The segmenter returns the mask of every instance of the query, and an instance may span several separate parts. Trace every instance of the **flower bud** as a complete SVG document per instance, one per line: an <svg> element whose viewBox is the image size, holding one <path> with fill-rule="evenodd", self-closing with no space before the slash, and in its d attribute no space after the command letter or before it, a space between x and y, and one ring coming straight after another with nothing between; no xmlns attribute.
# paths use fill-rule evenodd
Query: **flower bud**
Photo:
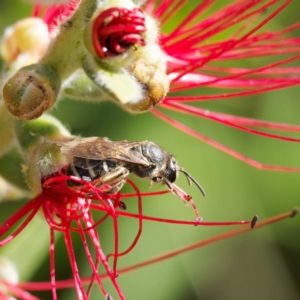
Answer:
<svg viewBox="0 0 300 300"><path fill-rule="evenodd" d="M43 20L39 18L32 17L30 18L22 19L10 27L6 29L1 45L0 51L3 58L5 62L10 63L18 59L19 56L23 54L31 61L33 60L36 61L44 54L49 44L50 39L47 24Z"/></svg>
<svg viewBox="0 0 300 300"><path fill-rule="evenodd" d="M141 58L135 61L134 61L126 68L119 69L119 72L110 72L99 68L95 61L89 59L83 60L83 66L84 70L90 79L108 95L113 100L127 110L134 113L145 112L158 103L165 97L169 89L169 80L164 70L161 70L159 66L149 63Z"/></svg>
<svg viewBox="0 0 300 300"><path fill-rule="evenodd" d="M62 154L59 147L55 143L47 142L36 148L36 153L33 155L24 169L27 184L32 191L39 194L42 190L41 182L42 178L54 173L60 170L69 163L65 155Z"/></svg>
<svg viewBox="0 0 300 300"><path fill-rule="evenodd" d="M145 25L145 18L143 13L138 7L131 10L125 8L115 7L106 10L97 17L93 24L93 38L94 48L99 58L102 59L106 57L115 56L122 53L135 44L142 45L146 45L141 34L146 30Z"/></svg>
<svg viewBox="0 0 300 300"><path fill-rule="evenodd" d="M56 172L68 163L65 156L60 152L60 148L56 144L56 142L68 141L70 139L71 135L67 129L57 119L50 115L44 114L43 116L35 120L24 122L19 122L16 126L16 137L19 143L19 148L23 152L25 159L25 163L23 163L23 169L27 183L31 190L37 193L41 193L41 178L48 175Z"/></svg>
<svg viewBox="0 0 300 300"><path fill-rule="evenodd" d="M122 3L122 7L109 7L100 12L97 16L90 21L86 27L84 33L84 42L86 47L92 55L96 57L100 60L104 60L108 67L115 69L125 66L133 59L135 50L141 46L145 46L144 34L146 30L145 23L145 16L141 9L135 7L133 3L129 2Z"/></svg>
<svg viewBox="0 0 300 300"><path fill-rule="evenodd" d="M61 81L58 75L54 69L46 65L34 64L29 66L28 66L21 69L11 78L7 81L3 89L3 98L6 106L10 113L20 119L25 120L35 119L42 115L42 113L51 108L55 103L61 85Z"/></svg>
<svg viewBox="0 0 300 300"><path fill-rule="evenodd" d="M167 64L166 59L166 55L157 42L159 34L158 24L155 19L145 13L139 8L135 6L136 1L120 1L116 0L113 4L108 1L101 9L85 28L84 37L84 42L91 55L87 55L83 62L83 66L84 70L90 79L99 87L107 93L110 97L127 110L131 112L145 112L160 102L166 95L169 89L169 80L166 73Z"/></svg>
<svg viewBox="0 0 300 300"><path fill-rule="evenodd" d="M142 85L143 89L143 97L135 101L128 102L123 104L126 109L132 112L143 112L148 110L152 107L159 103L166 95L169 89L169 81L167 76L165 72L160 69L155 65L147 63L144 59L139 59L130 65L127 69L138 81Z"/></svg>

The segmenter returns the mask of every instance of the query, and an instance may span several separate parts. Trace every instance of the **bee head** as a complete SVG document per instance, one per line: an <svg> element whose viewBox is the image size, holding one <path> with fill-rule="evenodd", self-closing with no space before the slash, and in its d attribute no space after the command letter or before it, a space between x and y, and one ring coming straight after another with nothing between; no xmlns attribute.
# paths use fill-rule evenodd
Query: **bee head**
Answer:
<svg viewBox="0 0 300 300"><path fill-rule="evenodd" d="M179 169L178 164L176 160L172 154L168 153L167 158L166 166L165 169L160 172L162 177L172 183L174 183L176 180L178 176L178 173Z"/></svg>
<svg viewBox="0 0 300 300"><path fill-rule="evenodd" d="M165 169L160 172L161 176L162 176L161 180L167 185L169 189L174 190L174 187L173 183L177 180L179 173L180 172L181 172L185 175L187 179L189 184L191 185L191 182L194 182L203 195L205 197L205 193L203 189L199 183L187 172L182 168L179 166L177 161L171 153L168 153L167 158L166 166Z"/></svg>

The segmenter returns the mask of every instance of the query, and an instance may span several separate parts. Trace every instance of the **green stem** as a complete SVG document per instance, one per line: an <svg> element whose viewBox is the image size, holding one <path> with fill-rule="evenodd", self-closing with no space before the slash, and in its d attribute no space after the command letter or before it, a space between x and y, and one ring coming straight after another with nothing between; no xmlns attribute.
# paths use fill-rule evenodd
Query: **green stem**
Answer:
<svg viewBox="0 0 300 300"><path fill-rule="evenodd" d="M75 71L81 67L81 59L85 51L86 51L82 41L83 39L82 33L87 23L90 19L99 4L100 1L94 0L82 0L79 5L74 14L60 25L60 32L50 46L47 52L40 62L42 64L49 65L57 71L61 78L63 80L67 78Z"/></svg>
<svg viewBox="0 0 300 300"><path fill-rule="evenodd" d="M82 69L76 71L68 80L66 80L62 86L60 93L60 98L66 98L74 100L81 100L93 102L97 102L107 100L109 99L109 96L89 78L87 76Z"/></svg>

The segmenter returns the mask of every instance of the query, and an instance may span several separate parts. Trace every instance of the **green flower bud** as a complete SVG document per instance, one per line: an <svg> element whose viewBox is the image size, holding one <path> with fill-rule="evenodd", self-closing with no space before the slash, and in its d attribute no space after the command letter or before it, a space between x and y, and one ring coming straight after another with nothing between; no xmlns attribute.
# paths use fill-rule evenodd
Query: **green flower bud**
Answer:
<svg viewBox="0 0 300 300"><path fill-rule="evenodd" d="M29 120L37 118L42 115L42 113L51 108L52 108L56 101L59 90L61 85L61 81L58 75L50 66L38 64L34 64L29 66L28 66L21 69L11 78L7 81L3 89L3 98L6 106L11 114L23 120Z"/></svg>
<svg viewBox="0 0 300 300"><path fill-rule="evenodd" d="M34 17L30 17L21 20L6 29L0 47L0 53L6 63L11 63L17 60L21 56L26 56L26 59L22 59L26 65L37 61L45 52L50 42L50 38L47 25L42 19Z"/></svg>
<svg viewBox="0 0 300 300"><path fill-rule="evenodd" d="M127 68L123 68L116 72L99 69L97 64L89 56L83 63L83 67L86 73L96 85L106 92L110 99L112 99L128 111L135 113L148 111L152 107L159 103L166 95L169 89L169 81L165 72L153 64L149 64L146 60L140 59L131 63Z"/></svg>
<svg viewBox="0 0 300 300"><path fill-rule="evenodd" d="M27 183L31 190L37 193L41 193L42 191L41 181L43 177L54 173L61 169L69 163L66 156L60 151L60 147L54 143L50 142L45 142L37 148L30 160L29 160L25 170L25 175Z"/></svg>
<svg viewBox="0 0 300 300"><path fill-rule="evenodd" d="M150 64L146 61L139 59L133 63L127 68L129 71L137 80L142 86L143 90L143 97L134 103L133 101L123 104L124 108L132 112L143 112L148 110L152 107L159 103L166 95L169 90L169 81L165 72L161 70L154 65Z"/></svg>
<svg viewBox="0 0 300 300"><path fill-rule="evenodd" d="M38 119L25 122L18 122L16 129L16 135L25 158L25 163L23 168L28 186L36 193L40 193L42 189L41 184L42 177L43 177L56 172L69 163L66 158L60 151L60 149L56 144L57 142L68 141L70 140L71 136L68 130L56 119L52 116L48 115L44 115Z"/></svg>

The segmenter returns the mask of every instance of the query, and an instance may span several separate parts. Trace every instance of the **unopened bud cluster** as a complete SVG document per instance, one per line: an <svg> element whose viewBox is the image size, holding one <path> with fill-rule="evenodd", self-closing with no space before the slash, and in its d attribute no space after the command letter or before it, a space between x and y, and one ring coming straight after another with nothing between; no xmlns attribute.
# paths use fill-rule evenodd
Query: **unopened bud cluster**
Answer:
<svg viewBox="0 0 300 300"><path fill-rule="evenodd" d="M85 95L81 100L90 101L90 86L94 86L93 101L97 100L110 99L116 102L126 109L133 112L141 112L146 111L161 101L167 94L169 87L169 81L166 74L166 62L165 55L157 43L158 29L156 21L151 17L144 13L136 3L131 0L105 1L88 0L72 2L72 12L49 34L50 27L40 18L35 17L22 20L7 29L1 45L1 54L12 77L6 80L3 91L3 97L6 105L11 114L22 120L28 120L37 118L54 106L57 100L67 94L69 98L77 99L78 92L71 89L79 81L87 81L87 85L81 86L82 91L81 95Z"/></svg>

